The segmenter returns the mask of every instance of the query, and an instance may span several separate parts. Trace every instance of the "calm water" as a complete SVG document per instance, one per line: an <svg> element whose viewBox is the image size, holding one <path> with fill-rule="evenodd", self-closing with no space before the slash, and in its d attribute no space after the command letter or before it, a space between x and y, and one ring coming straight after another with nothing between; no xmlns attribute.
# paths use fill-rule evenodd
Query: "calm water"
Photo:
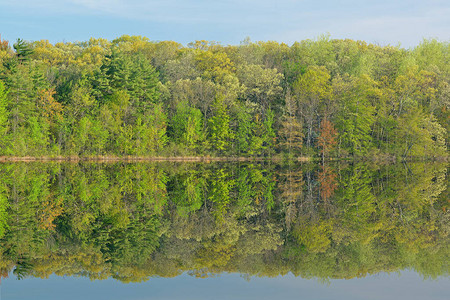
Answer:
<svg viewBox="0 0 450 300"><path fill-rule="evenodd" d="M272 299L282 297L286 299L450 299L449 261L450 247L448 165L418 163L390 165L344 164L314 165L279 165L271 163L219 164L97 164L17 163L0 165L0 274L2 278L1 299Z"/></svg>
<svg viewBox="0 0 450 300"><path fill-rule="evenodd" d="M1 299L72 300L86 299L107 300L142 300L147 299L170 300L174 299L178 300L215 299L219 300L238 299L252 300L269 299L338 299L347 300L368 299L399 300L397 299L422 300L448 299L450 283L448 279L430 280L424 281L417 273L410 271L405 271L400 274L388 274L382 273L352 280L331 280L328 285L313 279L304 279L290 275L272 278L259 277L248 280L237 274L222 274L215 278L199 279L186 274L173 278L154 278L145 282L123 284L112 279L108 279L101 281L91 281L86 278L73 278L52 276L46 280L30 278L19 281L15 279L9 278L3 283Z"/></svg>

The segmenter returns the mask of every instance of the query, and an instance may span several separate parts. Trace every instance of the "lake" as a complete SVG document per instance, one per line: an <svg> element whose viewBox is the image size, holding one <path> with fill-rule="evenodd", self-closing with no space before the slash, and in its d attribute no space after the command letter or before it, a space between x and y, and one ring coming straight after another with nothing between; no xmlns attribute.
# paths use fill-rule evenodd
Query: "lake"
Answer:
<svg viewBox="0 0 450 300"><path fill-rule="evenodd" d="M276 298L293 299L449 299L449 212L448 163L419 163L385 164L346 162L322 164L304 163L279 164L268 161L255 163L118 163L0 163L0 253L1 299L272 299Z"/></svg>

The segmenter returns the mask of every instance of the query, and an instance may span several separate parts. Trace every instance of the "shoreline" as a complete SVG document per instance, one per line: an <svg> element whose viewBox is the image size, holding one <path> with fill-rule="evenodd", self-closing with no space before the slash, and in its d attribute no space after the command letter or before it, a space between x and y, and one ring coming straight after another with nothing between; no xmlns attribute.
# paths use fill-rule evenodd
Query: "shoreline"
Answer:
<svg viewBox="0 0 450 300"><path fill-rule="evenodd" d="M316 157L297 157L287 158L279 155L270 157L246 157L224 156L220 157L202 156L0 156L0 163L15 162L71 162L75 163L80 162L207 162L262 162L266 161L281 162L287 161L304 163L309 162L322 162L322 158ZM385 163L415 162L419 161L450 162L450 157L409 157L405 158L391 157L363 157L329 158L325 159L326 162L351 161L365 161Z"/></svg>
<svg viewBox="0 0 450 300"><path fill-rule="evenodd" d="M269 158L261 157L236 157L228 156L220 157L198 156L171 157L145 156L88 156L84 157L76 156L41 156L37 157L27 156L22 157L12 156L0 156L0 162L166 162L164 161L173 162L219 162L223 161L228 162L247 162L254 161L252 162L271 161L282 161L283 159L279 157L273 157ZM313 161L313 159L309 157L299 157L294 159L295 161L306 162Z"/></svg>

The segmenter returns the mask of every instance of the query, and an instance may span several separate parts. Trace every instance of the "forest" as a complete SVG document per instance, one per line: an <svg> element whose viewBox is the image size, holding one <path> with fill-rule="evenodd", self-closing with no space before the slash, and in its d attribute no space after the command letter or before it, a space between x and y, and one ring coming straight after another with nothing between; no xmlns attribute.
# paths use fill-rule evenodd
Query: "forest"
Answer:
<svg viewBox="0 0 450 300"><path fill-rule="evenodd" d="M63 42L52 44L45 40L31 42L20 39L13 43L0 39L0 157L47 157L138 156L148 157L201 156L269 157L364 158L436 158L448 156L450 121L450 43L427 39L413 49L390 46L380 46L360 41L332 39L326 35L288 45L276 42L253 42L247 39L237 46L225 46L211 41L196 41L185 46L173 41L152 41L146 37L125 35L111 41L97 37L83 42Z"/></svg>
<svg viewBox="0 0 450 300"><path fill-rule="evenodd" d="M372 274L412 269L425 278L448 276L450 248L448 164L440 162L373 165L354 161L329 164L277 165L269 161L259 163L136 163L0 163L0 277L14 276L20 279L31 276L45 278L53 274L61 276L85 276L94 279L114 278L124 282L143 281L155 276L172 277L186 272L198 278L226 272L236 272L250 276L275 276L287 274L326 281L330 279L360 277Z"/></svg>

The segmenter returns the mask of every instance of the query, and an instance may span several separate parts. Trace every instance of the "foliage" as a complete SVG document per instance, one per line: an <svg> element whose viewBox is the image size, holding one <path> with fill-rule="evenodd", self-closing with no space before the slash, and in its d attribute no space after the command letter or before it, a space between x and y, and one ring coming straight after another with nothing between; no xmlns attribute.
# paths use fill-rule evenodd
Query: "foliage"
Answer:
<svg viewBox="0 0 450 300"><path fill-rule="evenodd" d="M410 50L389 46L384 47L351 40L333 40L328 36L297 42L290 46L273 42L246 42L239 46L223 46L215 42L197 41L186 47L171 41L154 42L145 37L125 35L111 41L93 38L84 42L50 44L47 40L29 42L19 39L10 49L8 41L0 41L0 79L3 85L0 91L0 132L1 154L10 156L71 155L91 156L100 155L196 155L283 156L292 157L300 155L333 157L396 157L404 159L423 157L432 158L447 156L449 141L450 86L449 53L448 43L429 40Z"/></svg>
<svg viewBox="0 0 450 300"><path fill-rule="evenodd" d="M239 272L257 276L274 276L291 272L297 276L322 279L359 277L379 272L413 269L425 277L448 276L448 177L446 164L423 164L423 163L371 166L355 163L351 165L307 165L277 166L266 164L123 164L119 163L99 164L86 163L74 164L9 164L0 164L0 268L3 274L12 271L19 278L33 276L45 278L52 274L68 276L86 276L92 279L115 278L124 282L145 280L154 276L172 277L185 272L198 276L228 272Z"/></svg>
<svg viewBox="0 0 450 300"><path fill-rule="evenodd" d="M337 132L332 123L326 118L323 118L320 124L320 134L318 138L318 146L323 149L322 150L322 155L324 158L326 154L335 146L337 142L336 138L337 136Z"/></svg>

